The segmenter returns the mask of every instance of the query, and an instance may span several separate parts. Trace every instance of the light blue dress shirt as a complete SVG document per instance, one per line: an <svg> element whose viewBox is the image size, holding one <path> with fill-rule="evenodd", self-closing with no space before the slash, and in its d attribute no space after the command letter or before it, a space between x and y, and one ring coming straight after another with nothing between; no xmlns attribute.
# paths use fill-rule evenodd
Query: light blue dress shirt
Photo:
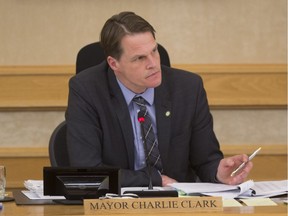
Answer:
<svg viewBox="0 0 288 216"><path fill-rule="evenodd" d="M135 160L134 165L134 169L137 170L141 169L145 167L146 167L145 154L142 138L140 123L138 121L138 117L139 107L132 101L134 97L142 96L146 101L147 102L146 106L149 114L151 118L153 129L156 136L157 137L155 108L154 101L154 88L148 88L144 93L140 94L136 94L127 88L117 79L119 85L121 89L127 104L130 114L133 129L134 137L134 143L135 147L134 156Z"/></svg>

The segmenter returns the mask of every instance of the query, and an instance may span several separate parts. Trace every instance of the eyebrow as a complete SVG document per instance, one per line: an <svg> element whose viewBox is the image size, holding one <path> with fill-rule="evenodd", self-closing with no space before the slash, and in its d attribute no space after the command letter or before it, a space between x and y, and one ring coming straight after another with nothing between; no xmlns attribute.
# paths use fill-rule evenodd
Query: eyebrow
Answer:
<svg viewBox="0 0 288 216"><path fill-rule="evenodd" d="M137 59L138 58L143 56L143 57L147 56L144 54L139 54L141 55L136 55L131 58L132 61ZM152 51L156 50L158 47L158 43L155 43L157 44L153 47Z"/></svg>

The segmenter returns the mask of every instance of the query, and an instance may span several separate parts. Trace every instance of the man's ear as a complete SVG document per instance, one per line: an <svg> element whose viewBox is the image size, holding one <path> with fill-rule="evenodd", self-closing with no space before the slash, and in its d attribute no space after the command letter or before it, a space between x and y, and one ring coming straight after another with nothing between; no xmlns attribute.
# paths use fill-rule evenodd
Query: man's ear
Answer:
<svg viewBox="0 0 288 216"><path fill-rule="evenodd" d="M107 59L107 61L109 65L113 71L117 71L118 67L118 61L114 58L110 56L108 56Z"/></svg>

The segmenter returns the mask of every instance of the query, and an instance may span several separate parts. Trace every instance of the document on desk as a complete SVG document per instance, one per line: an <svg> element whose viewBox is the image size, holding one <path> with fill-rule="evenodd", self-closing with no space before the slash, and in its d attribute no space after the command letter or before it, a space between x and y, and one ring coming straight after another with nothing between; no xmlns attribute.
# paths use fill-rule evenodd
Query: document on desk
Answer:
<svg viewBox="0 0 288 216"><path fill-rule="evenodd" d="M266 198L252 197L254 198L244 199L240 199L242 203L244 203L248 206L277 206L277 203L276 203L272 200L270 198Z"/></svg>
<svg viewBox="0 0 288 216"><path fill-rule="evenodd" d="M215 183L174 183L170 185L176 189L185 193L188 195L197 195L220 196L227 199L232 198L240 198L263 197L270 197L278 195L287 194L287 180L279 181L253 182L253 180L249 180L239 185L230 185Z"/></svg>
<svg viewBox="0 0 288 216"><path fill-rule="evenodd" d="M253 189L255 192L255 194L253 194L253 197L260 197L265 198L270 197L287 194L288 190L288 180L282 180L278 181L262 181L254 182L254 186L250 189ZM242 195L240 195L239 198L249 198L249 196L247 196L244 194Z"/></svg>
<svg viewBox="0 0 288 216"><path fill-rule="evenodd" d="M44 196L43 193L43 180L26 180L25 182L24 180L24 185L27 190L21 191L25 196L32 200L36 200L41 199L41 200L50 199L65 199L65 197L63 196Z"/></svg>
<svg viewBox="0 0 288 216"><path fill-rule="evenodd" d="M217 196L221 196L224 198L234 198L245 192L250 193L254 192L250 189L254 184L253 180L249 180L239 185L231 185L216 183L173 183L169 186L175 187L174 188L183 192L187 194L188 195L200 195Z"/></svg>
<svg viewBox="0 0 288 216"><path fill-rule="evenodd" d="M25 196L31 200L60 200L67 199L63 196L45 196L38 193L35 193L28 190L27 191L23 190L24 191L21 191Z"/></svg>

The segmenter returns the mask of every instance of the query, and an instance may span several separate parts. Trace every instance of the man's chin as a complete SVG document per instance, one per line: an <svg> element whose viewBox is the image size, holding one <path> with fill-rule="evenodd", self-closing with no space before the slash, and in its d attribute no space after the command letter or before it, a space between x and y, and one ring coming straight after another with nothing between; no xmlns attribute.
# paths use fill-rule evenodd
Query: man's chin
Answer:
<svg viewBox="0 0 288 216"><path fill-rule="evenodd" d="M149 88L155 88L161 85L162 81L161 83L162 80L155 82L150 84L152 85L149 85Z"/></svg>
<svg viewBox="0 0 288 216"><path fill-rule="evenodd" d="M161 73L156 73L156 74L147 78L147 80L149 83L150 84L149 87L152 88L158 87L161 83L162 82L162 78Z"/></svg>

